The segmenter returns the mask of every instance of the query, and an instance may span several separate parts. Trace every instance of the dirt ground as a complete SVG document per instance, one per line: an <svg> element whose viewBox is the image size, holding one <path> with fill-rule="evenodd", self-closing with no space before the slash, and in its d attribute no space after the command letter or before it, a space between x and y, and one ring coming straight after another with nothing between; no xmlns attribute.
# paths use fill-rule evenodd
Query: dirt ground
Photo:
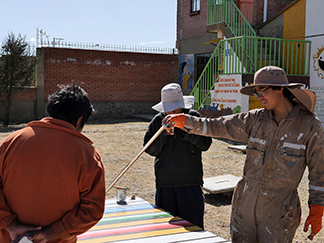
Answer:
<svg viewBox="0 0 324 243"><path fill-rule="evenodd" d="M93 145L98 149L101 155L105 166L106 180L107 188L117 176L138 154L141 150L143 145L143 138L149 123L132 119L111 119L103 121L93 121L86 125L84 129L83 134L90 138L94 143ZM242 176L243 166L246 154L228 149L229 143L221 140L213 139L213 143L209 150L203 153L204 178L230 174L237 176ZM155 182L153 167L154 158L144 152L133 165L116 184L116 186L127 187L127 196L134 195L154 204ZM229 241L230 241L229 227L231 207L231 196L222 194L212 194L205 192L206 205L205 222L205 229ZM307 239L308 233L303 233L303 226L308 214L308 208L307 204L308 196L307 170L298 189L301 201L302 209L302 219L301 224L297 230L293 243L302 242L324 242L324 229L317 235L313 241ZM0 141L11 132L26 125L25 123L18 125L11 125L7 128L0 126ZM114 188L108 192L107 197L112 198L116 196L116 192Z"/></svg>

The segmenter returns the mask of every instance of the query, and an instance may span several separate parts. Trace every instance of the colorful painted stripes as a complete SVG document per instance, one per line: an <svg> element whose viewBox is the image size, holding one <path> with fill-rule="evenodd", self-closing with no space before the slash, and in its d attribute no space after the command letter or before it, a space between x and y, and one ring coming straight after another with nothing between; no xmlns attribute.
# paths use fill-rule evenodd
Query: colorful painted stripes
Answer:
<svg viewBox="0 0 324 243"><path fill-rule="evenodd" d="M102 219L91 229L87 232L78 236L78 243L93 243L116 242L122 243L149 242L157 243L158 242L201 242L228 242L209 232L207 232L185 220L174 216L167 212L162 210L140 198L134 199L136 200L126 199L127 205L118 205L115 199L110 199L106 200L105 213Z"/></svg>

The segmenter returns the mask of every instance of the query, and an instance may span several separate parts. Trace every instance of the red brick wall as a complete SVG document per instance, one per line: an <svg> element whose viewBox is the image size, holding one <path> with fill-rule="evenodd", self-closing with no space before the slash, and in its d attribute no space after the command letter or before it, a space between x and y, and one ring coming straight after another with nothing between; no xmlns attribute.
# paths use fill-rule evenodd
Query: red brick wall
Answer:
<svg viewBox="0 0 324 243"><path fill-rule="evenodd" d="M36 87L31 87L24 90L24 91L13 96L12 100L29 100L31 101L36 100L37 91Z"/></svg>
<svg viewBox="0 0 324 243"><path fill-rule="evenodd" d="M179 26L181 22L180 19L181 12L180 11L181 4L179 3L182 1L183 5L182 16L182 34L181 38L185 38L190 37L206 34L207 20L207 4L208 4L207 0L203 1L203 0L200 1L200 10L199 14L192 15L190 14L191 8L191 2L190 0L178 0L177 3L178 8L177 11L177 38L180 38L180 26Z"/></svg>
<svg viewBox="0 0 324 243"><path fill-rule="evenodd" d="M253 4L252 9L253 7L252 14L253 15L252 18L253 20L251 24L253 26L257 26L263 23L264 2L264 0L253 0ZM268 0L267 15L267 19L271 18L285 7L294 0Z"/></svg>
<svg viewBox="0 0 324 243"><path fill-rule="evenodd" d="M156 54L104 51L74 49L44 48L44 98L47 100L48 95L58 90L57 84L68 84L72 81L81 83L92 102L160 102L160 90L165 84L178 81L178 56L169 54Z"/></svg>

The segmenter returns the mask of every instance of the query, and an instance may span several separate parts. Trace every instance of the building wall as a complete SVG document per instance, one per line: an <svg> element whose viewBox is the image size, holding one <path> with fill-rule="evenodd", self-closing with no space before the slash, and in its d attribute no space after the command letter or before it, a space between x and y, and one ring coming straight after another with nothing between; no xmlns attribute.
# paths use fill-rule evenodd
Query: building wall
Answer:
<svg viewBox="0 0 324 243"><path fill-rule="evenodd" d="M120 52L71 49L46 48L44 55L44 79L45 85L44 92L45 98L50 94L57 90L57 84L61 83L66 84L72 81L83 83L84 88L89 94L91 101L108 102L155 102L160 100L160 89L166 84L170 82L176 82L178 77L177 72L178 55L155 54Z"/></svg>
<svg viewBox="0 0 324 243"><path fill-rule="evenodd" d="M310 88L315 92L317 96L316 100L315 113L322 123L324 127L324 64L324 26L320 22L323 10L323 0L307 0L306 3L306 32L305 30L306 40L312 41L311 48L311 52L310 75Z"/></svg>
<svg viewBox="0 0 324 243"><path fill-rule="evenodd" d="M12 99L10 120L16 122L29 121L35 119L36 115L36 94L37 90L36 87L30 87L26 89L22 92L15 95L14 95ZM3 96L0 100L0 121L4 120L5 112L5 102Z"/></svg>
<svg viewBox="0 0 324 243"><path fill-rule="evenodd" d="M48 96L59 89L58 85L63 84L68 84L72 82L80 83L87 93L95 108L96 112L92 118L116 117L124 117L134 114L155 113L150 107L159 102L161 98L160 93L162 87L167 84L173 82L178 82L178 55L123 52L73 49L63 48L38 48L37 52L40 62L38 66L43 68L37 68L37 87L31 88L19 94L14 97L11 112L10 122L25 122L43 117L47 115L45 111ZM3 114L2 110L4 106L0 105L0 119ZM4 103L0 99L0 104Z"/></svg>
<svg viewBox="0 0 324 243"><path fill-rule="evenodd" d="M97 111L96 115L100 117L109 116L119 116L124 117L131 114L152 113L151 105L160 101L160 91L163 86L169 83L178 81L178 55L122 52L72 49L49 48L44 48L44 98L51 94L57 90L57 84L67 84L73 81L81 84L88 94Z"/></svg>
<svg viewBox="0 0 324 243"><path fill-rule="evenodd" d="M290 39L305 40L305 34L306 12L306 0L300 0L284 12L284 19L283 38L286 39Z"/></svg>
<svg viewBox="0 0 324 243"><path fill-rule="evenodd" d="M200 10L198 14L190 14L191 7L190 5L191 1L185 0L177 0L177 47L181 54L186 54L209 53L214 51L215 46L208 44L203 43L213 40L217 38L217 33L206 33L207 23L207 14L208 0L200 0Z"/></svg>
<svg viewBox="0 0 324 243"><path fill-rule="evenodd" d="M267 17L268 19L272 17L289 4L296 0L269 0L268 2L268 6ZM265 0L261 0L263 1Z"/></svg>
<svg viewBox="0 0 324 243"><path fill-rule="evenodd" d="M264 4L264 0L254 0L252 6L252 23L250 23L253 28L254 26L254 28L258 26L262 23L263 23L263 18Z"/></svg>
<svg viewBox="0 0 324 243"><path fill-rule="evenodd" d="M264 0L254 0L252 8L253 8L253 12L252 16L253 20L251 24L253 27L257 27L263 23L264 2ZM296 0L268 0L267 15L267 19L270 19L285 7L292 2Z"/></svg>
<svg viewBox="0 0 324 243"><path fill-rule="evenodd" d="M213 52L215 46L203 43L216 39L218 35L215 33L207 33L207 22L208 0L200 0L200 13L194 15L190 14L190 5L191 1L181 0L177 0L177 47L179 50L181 55L188 54L197 54ZM252 22L250 23L255 29L263 24L264 0L253 0L252 9ZM297 0L268 0L267 15L267 19L270 19L292 2ZM268 34L274 34L274 37L282 38L282 27L279 31L276 27L280 25L278 22L275 27L270 30L263 30ZM238 5L238 0L234 2Z"/></svg>
<svg viewBox="0 0 324 243"><path fill-rule="evenodd" d="M258 29L258 34L262 36L263 37L282 38L283 38L284 19L284 14L282 13L274 18L269 22L268 22Z"/></svg>
<svg viewBox="0 0 324 243"><path fill-rule="evenodd" d="M266 37L271 37L287 39L304 40L305 38L305 27L306 19L305 21L306 11L306 0L296 0L286 6L260 26L258 30L260 35Z"/></svg>
<svg viewBox="0 0 324 243"><path fill-rule="evenodd" d="M192 14L190 13L191 7L191 1L185 0L180 0L180 2L182 6L182 34L178 37L183 38L185 38L202 35L206 33L207 19L207 1L200 1L200 10L199 14Z"/></svg>

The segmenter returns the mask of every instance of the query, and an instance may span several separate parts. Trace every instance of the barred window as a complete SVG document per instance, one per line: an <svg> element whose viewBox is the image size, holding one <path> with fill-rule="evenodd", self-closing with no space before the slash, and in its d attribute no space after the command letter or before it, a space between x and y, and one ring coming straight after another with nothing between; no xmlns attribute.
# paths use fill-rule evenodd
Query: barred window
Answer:
<svg viewBox="0 0 324 243"><path fill-rule="evenodd" d="M191 0L191 12L196 12L200 11L200 0Z"/></svg>
<svg viewBox="0 0 324 243"><path fill-rule="evenodd" d="M196 77L195 81L197 81L204 69L209 60L213 53L206 53L202 54L196 54L195 57L195 63L196 73L195 77Z"/></svg>

